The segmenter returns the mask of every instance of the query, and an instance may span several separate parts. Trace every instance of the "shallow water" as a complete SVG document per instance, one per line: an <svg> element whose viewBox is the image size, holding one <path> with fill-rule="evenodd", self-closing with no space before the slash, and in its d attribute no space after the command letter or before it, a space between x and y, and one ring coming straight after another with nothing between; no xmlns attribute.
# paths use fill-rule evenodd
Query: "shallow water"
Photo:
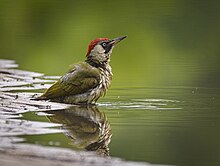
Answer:
<svg viewBox="0 0 220 166"><path fill-rule="evenodd" d="M104 124L108 124L108 133L112 133L112 137L107 137L104 144L109 146L110 156L122 157L128 160L146 161L153 163L180 165L217 165L220 161L219 159L220 147L219 141L220 137L220 117L219 108L220 104L219 99L220 89L202 88L197 88L195 92L190 88L154 88L146 87L132 88L122 89L111 89L106 97L100 101L95 109L82 108L77 110L75 108L67 110L49 112L46 117L44 113L37 115L28 113L23 116L27 119L35 119L40 116L42 121L48 122L49 121L63 124L64 134L55 134L32 136L25 136L26 142L52 146L56 146L77 149L84 149L90 144L97 142L98 138L103 138L104 129L98 132L98 128ZM134 99L134 93L137 94ZM55 113L55 116L49 115Z"/></svg>

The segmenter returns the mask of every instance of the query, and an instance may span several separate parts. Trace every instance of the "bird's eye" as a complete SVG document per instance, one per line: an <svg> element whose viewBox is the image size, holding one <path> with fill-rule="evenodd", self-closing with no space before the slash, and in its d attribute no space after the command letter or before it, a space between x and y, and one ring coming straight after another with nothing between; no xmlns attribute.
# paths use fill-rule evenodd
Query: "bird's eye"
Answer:
<svg viewBox="0 0 220 166"><path fill-rule="evenodd" d="M105 48L106 44L105 42L101 44L103 45L101 46L104 46Z"/></svg>

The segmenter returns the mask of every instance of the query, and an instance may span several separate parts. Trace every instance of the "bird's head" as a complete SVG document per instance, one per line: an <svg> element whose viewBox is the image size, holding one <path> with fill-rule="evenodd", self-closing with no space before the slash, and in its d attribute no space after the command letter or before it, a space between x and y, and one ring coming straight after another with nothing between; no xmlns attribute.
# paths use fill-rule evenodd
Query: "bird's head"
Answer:
<svg viewBox="0 0 220 166"><path fill-rule="evenodd" d="M98 66L101 65L108 63L110 60L110 56L115 45L121 41L122 40L126 38L128 36L122 36L124 37L119 37L114 39L102 38L98 38L94 40L91 42L90 43L88 47L88 51L86 55L87 61L94 64Z"/></svg>

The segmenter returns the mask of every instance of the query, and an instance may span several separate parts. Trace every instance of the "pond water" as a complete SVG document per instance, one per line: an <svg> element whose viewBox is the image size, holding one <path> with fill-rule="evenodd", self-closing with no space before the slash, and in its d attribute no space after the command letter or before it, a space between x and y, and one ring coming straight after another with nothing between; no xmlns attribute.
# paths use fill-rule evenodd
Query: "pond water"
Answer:
<svg viewBox="0 0 220 166"><path fill-rule="evenodd" d="M56 146L76 149L99 150L99 153L103 153L129 160L144 161L160 164L183 165L220 165L220 84L220 30L220 1L198 1L182 0L178 1L166 0L147 1L143 0L137 1L97 1L97 3L85 1L36 1L32 0L20 2L6 1L0 1L0 58L15 59L22 69L45 73L47 75L61 75L68 70L68 65L84 59L89 42L97 37L107 37L112 38L124 35L129 36L115 48L112 55L111 63L114 75L112 85L106 96L98 101L98 106L90 108L73 108L56 112L40 113L29 112L22 114L22 119L41 122L60 123L62 127L53 127L57 129L62 129L63 133L35 135L23 135L24 142L49 146Z"/></svg>
<svg viewBox="0 0 220 166"><path fill-rule="evenodd" d="M92 143L95 147L90 150L96 150L101 147L103 153L109 150L110 156L121 157L128 160L145 161L153 163L177 165L218 165L220 162L219 156L220 152L220 146L219 142L220 136L220 115L219 111L220 103L219 99L220 95L220 90L215 88L194 88L190 87L178 88L173 88L132 87L124 89L111 89L106 97L99 102L97 107L93 108L74 108L65 110L49 112L45 114L39 113L37 115L33 113L28 113L24 114L24 119L58 123L63 124L64 134L53 134L29 136L24 136L25 142L51 146L67 147L73 149L88 149ZM102 142L101 144L95 145L96 142Z"/></svg>

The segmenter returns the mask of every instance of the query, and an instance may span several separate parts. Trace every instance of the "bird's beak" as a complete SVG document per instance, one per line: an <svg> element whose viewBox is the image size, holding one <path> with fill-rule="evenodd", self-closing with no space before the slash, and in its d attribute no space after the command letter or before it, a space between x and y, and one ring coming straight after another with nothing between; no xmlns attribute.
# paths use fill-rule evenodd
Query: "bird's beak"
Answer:
<svg viewBox="0 0 220 166"><path fill-rule="evenodd" d="M112 41L108 44L110 44L114 46L115 45L127 37L128 36L121 36L123 37L119 37L111 40Z"/></svg>

